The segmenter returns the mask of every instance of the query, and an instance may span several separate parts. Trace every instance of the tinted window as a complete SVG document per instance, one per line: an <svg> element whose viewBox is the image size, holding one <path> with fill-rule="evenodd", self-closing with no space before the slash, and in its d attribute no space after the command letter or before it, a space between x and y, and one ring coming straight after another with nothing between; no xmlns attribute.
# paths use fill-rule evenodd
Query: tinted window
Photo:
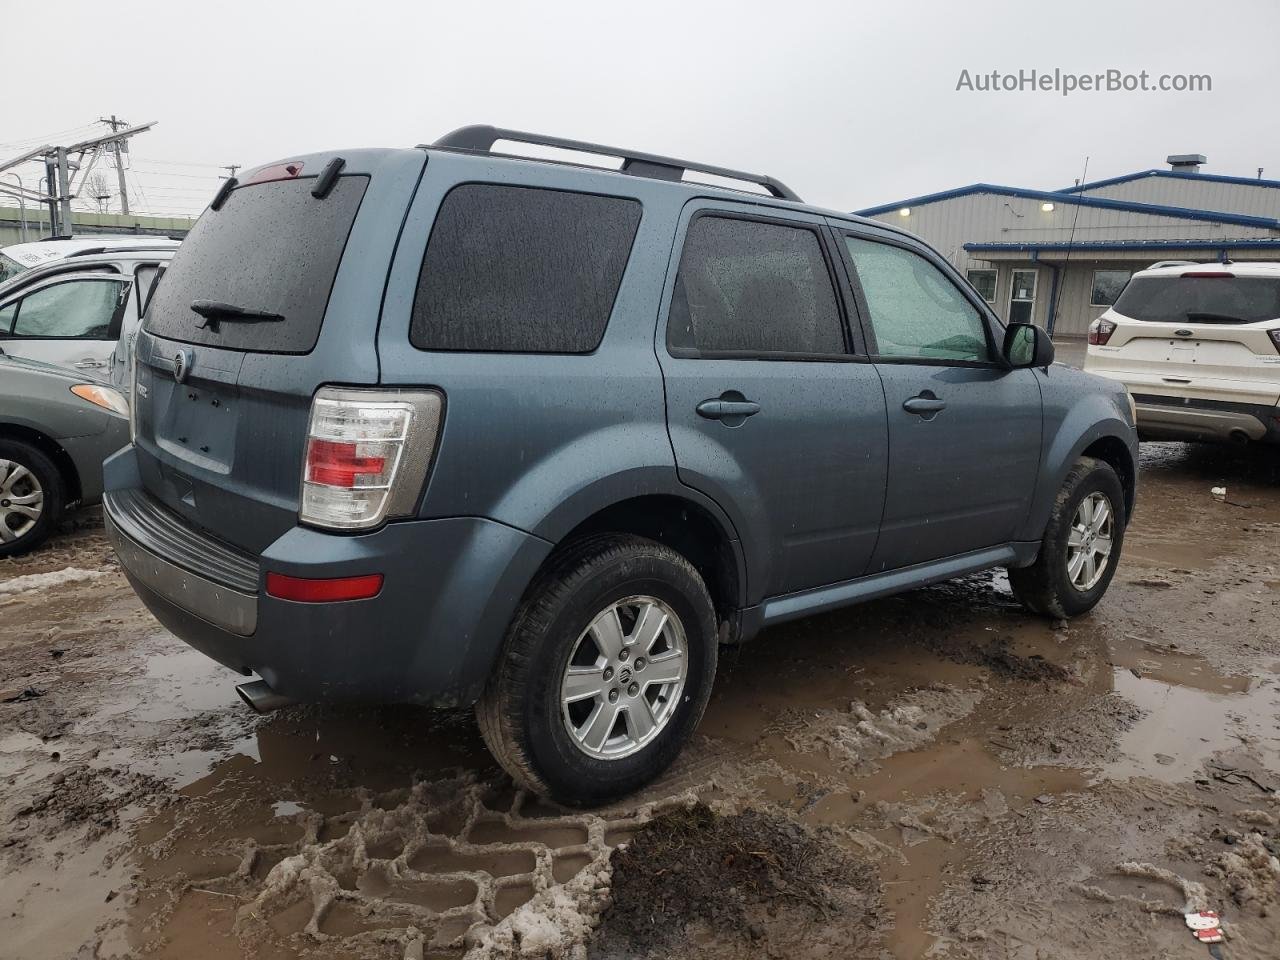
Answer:
<svg viewBox="0 0 1280 960"><path fill-rule="evenodd" d="M1099 306L1105 306L1114 304L1132 274L1127 270L1095 270L1093 274L1090 299L1090 305Z"/></svg>
<svg viewBox="0 0 1280 960"><path fill-rule="evenodd" d="M984 322L976 308L940 270L918 254L897 246L853 238L845 239L867 303L879 355L928 359L987 361L990 357Z"/></svg>
<svg viewBox="0 0 1280 960"><path fill-rule="evenodd" d="M967 272L967 278L983 299L989 303L994 302L996 294L997 276L997 271L989 269L972 269Z"/></svg>
<svg viewBox="0 0 1280 960"><path fill-rule="evenodd" d="M14 319L16 315L16 304L11 304L4 307L0 307L0 334L6 334L10 333Z"/></svg>
<svg viewBox="0 0 1280 960"><path fill-rule="evenodd" d="M668 343L674 350L710 354L794 354L816 356L845 353L845 343L835 294L817 234L809 229L725 217L701 216L690 223L683 249L668 322Z"/></svg>
<svg viewBox="0 0 1280 960"><path fill-rule="evenodd" d="M137 267L134 272L137 293L135 298L137 314L140 318L145 311L148 300L159 271L158 265L147 264Z"/></svg>
<svg viewBox="0 0 1280 960"><path fill-rule="evenodd" d="M233 191L219 211L206 210L167 267L163 284L157 286L148 308L145 329L161 337L248 351L306 353L314 347L344 247L369 178L344 175L323 200L310 196L316 178L303 178L243 186ZM194 300L220 301L251 310L283 315L284 321L252 323L220 322L215 330L189 308Z"/></svg>
<svg viewBox="0 0 1280 960"><path fill-rule="evenodd" d="M118 322L128 298L129 283L111 280L84 279L59 283L30 293L19 302L13 335L34 338L57 338L110 339L118 333Z"/></svg>
<svg viewBox="0 0 1280 960"><path fill-rule="evenodd" d="M634 200L552 190L469 183L453 189L443 201L431 233L419 277L410 330L410 341L416 348L432 350L564 353L587 353L598 347L609 318L641 216L640 204Z"/></svg>
<svg viewBox="0 0 1280 960"><path fill-rule="evenodd" d="M1253 323L1280 317L1280 280L1267 277L1139 277L1132 278L1113 306L1122 315L1136 320L1177 323L1217 322L1230 323L1234 322Z"/></svg>

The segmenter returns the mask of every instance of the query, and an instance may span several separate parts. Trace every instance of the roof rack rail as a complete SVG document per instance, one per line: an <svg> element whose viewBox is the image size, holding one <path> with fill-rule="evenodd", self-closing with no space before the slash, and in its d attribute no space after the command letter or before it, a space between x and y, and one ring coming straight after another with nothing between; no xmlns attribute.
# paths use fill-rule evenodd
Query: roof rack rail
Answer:
<svg viewBox="0 0 1280 960"><path fill-rule="evenodd" d="M623 160L619 173L680 182L684 173L690 171L736 180L761 186L776 198L800 202L800 197L782 182L772 177L608 146L484 125L472 125L453 130L430 146L487 153L491 153L495 142L505 140L618 158Z"/></svg>
<svg viewBox="0 0 1280 960"><path fill-rule="evenodd" d="M67 253L64 259L110 254L138 252L166 252L175 249L170 245L163 245L155 244L139 243L126 245L109 247L105 246L87 248ZM171 239L169 238L156 238L160 239Z"/></svg>

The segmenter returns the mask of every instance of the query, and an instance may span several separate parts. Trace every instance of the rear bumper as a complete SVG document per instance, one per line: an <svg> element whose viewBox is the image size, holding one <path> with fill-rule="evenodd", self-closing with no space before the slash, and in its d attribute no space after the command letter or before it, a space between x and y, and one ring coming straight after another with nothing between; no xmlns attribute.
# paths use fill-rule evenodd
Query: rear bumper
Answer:
<svg viewBox="0 0 1280 960"><path fill-rule="evenodd" d="M1280 443L1280 408L1275 407L1135 393L1138 432L1141 438L1219 442L1257 442Z"/></svg>
<svg viewBox="0 0 1280 960"><path fill-rule="evenodd" d="M127 504L147 495L130 485L132 447L108 461L104 508L109 536L131 585L154 616L180 639L236 672L259 674L275 692L295 700L412 702L451 707L474 701L485 683L519 599L552 546L545 540L481 517L398 522L364 535L334 535L298 526L289 530L256 559L256 589L229 582L245 572L195 560L200 553L164 537L153 536L128 513ZM317 578L383 573L383 590L372 599L338 603L297 603L267 596L264 585L267 571ZM195 530L191 537L211 539Z"/></svg>

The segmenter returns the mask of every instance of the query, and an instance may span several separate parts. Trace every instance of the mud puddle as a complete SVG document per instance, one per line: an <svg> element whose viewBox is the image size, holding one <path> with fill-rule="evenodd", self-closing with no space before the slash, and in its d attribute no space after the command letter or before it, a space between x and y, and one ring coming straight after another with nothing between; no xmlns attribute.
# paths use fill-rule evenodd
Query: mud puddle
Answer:
<svg viewBox="0 0 1280 960"><path fill-rule="evenodd" d="M486 755L470 716L408 709L296 709L257 719L234 698L236 677L158 631L118 575L92 522L28 561L0 563L0 583L73 568L102 572L88 579L60 577L0 597L8 628L0 639L0 688L36 693L0 706L0 937L14 960L96 957L485 957L642 955L652 947L639 909L609 913L613 893L660 899L679 882L636 883L671 864L710 860L685 900L728 904L747 923L718 926L675 912L665 955L720 960L748 955L852 955L996 960L1013 956L1093 957L1104 940L1137 957L1186 953L1186 933L1169 918L1191 881L1228 914L1231 958L1271 958L1280 933L1280 884L1267 871L1280 842L1277 708L1280 661L1280 460L1172 445L1145 447L1140 497L1123 564L1102 607L1066 625L1023 614L1001 573L978 576L787 626L722 656L719 684L696 738L661 781L625 802L591 812L565 810L515 791ZM817 914L777 893L804 864L753 856L769 845L802 852L816 836L865 887L817 879ZM646 825L701 801L710 814L667 833L666 849L640 847ZM724 864L728 836L748 849L747 860ZM1228 503L1207 493L1225 484ZM737 829L749 810L756 827Z"/></svg>

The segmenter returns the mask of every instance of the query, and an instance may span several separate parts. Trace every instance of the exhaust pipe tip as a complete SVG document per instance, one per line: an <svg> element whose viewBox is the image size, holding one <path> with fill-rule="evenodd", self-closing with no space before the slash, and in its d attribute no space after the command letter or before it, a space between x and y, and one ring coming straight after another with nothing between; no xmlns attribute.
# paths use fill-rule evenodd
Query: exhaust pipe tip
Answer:
<svg viewBox="0 0 1280 960"><path fill-rule="evenodd" d="M237 685L235 689L237 693L244 702L257 713L264 714L294 704L294 700L276 693L262 679Z"/></svg>
<svg viewBox="0 0 1280 960"><path fill-rule="evenodd" d="M1246 445L1251 441L1249 436L1243 429L1233 429L1229 435L1229 439L1234 443L1238 445Z"/></svg>

